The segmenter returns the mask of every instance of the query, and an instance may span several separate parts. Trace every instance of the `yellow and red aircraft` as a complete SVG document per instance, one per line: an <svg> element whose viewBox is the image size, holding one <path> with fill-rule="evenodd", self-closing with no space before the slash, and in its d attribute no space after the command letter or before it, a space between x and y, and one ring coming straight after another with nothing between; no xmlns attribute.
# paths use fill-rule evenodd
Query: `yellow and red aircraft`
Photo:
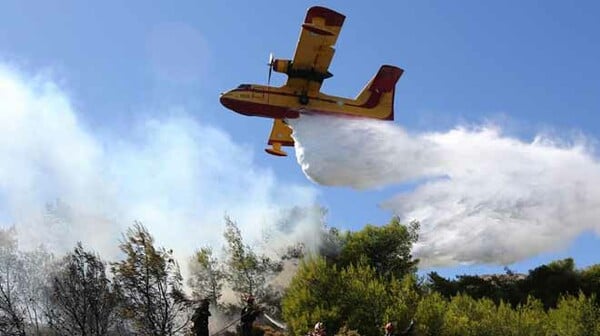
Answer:
<svg viewBox="0 0 600 336"><path fill-rule="evenodd" d="M331 96L320 92L320 88L324 80L333 76L328 69L334 54L334 47L346 16L327 8L316 6L309 9L303 24L293 60L275 59L271 55L269 61L269 84L272 71L284 73L288 76L287 82L282 87L275 87L252 84L243 84L232 90L221 95L220 102L226 107L243 115L273 118L274 122L268 143L272 147L265 149L268 153L279 156L287 155L280 147L293 145L292 131L286 123L286 119L297 118L302 114L323 114L391 120L394 118L394 100L395 86L404 70L390 65L383 65L376 74L367 84L355 99Z"/></svg>

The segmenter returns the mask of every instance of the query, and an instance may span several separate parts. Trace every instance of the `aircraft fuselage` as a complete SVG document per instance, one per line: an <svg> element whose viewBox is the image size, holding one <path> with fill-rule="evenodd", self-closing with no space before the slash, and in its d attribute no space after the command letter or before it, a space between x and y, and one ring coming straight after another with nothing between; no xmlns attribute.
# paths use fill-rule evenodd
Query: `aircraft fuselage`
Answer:
<svg viewBox="0 0 600 336"><path fill-rule="evenodd" d="M314 95L297 92L285 86L279 87L273 87L251 84L244 84L221 95L220 100L221 104L227 108L244 115L280 119L289 119L298 118L301 113L329 114L361 117L365 115L365 109L371 109L379 105L382 101L382 95L393 94L393 92L373 92L357 99L350 99L327 95L320 92ZM389 111L390 107L381 106L381 113L372 110L369 117L379 119L387 119L391 118Z"/></svg>

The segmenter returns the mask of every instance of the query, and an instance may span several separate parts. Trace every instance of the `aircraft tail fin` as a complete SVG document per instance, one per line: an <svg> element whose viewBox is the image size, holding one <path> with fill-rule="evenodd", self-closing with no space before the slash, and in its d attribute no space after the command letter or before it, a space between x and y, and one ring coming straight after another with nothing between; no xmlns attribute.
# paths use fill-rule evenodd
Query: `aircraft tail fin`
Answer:
<svg viewBox="0 0 600 336"><path fill-rule="evenodd" d="M386 120L394 120L394 103L395 87L397 82L403 73L404 69L389 65L382 65L376 75L372 78L362 90L355 99L361 107L371 109L373 110L373 115L384 115L387 117L380 118Z"/></svg>

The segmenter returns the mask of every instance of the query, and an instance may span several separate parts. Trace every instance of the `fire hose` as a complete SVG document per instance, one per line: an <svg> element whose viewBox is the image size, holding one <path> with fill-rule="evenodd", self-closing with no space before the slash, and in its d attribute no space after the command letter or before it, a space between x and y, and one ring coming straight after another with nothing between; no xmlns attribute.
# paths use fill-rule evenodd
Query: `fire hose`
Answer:
<svg viewBox="0 0 600 336"><path fill-rule="evenodd" d="M278 327L285 330L287 329L287 326L271 317L267 314L263 312L263 314L265 318ZM210 335L212 336L216 336L227 330L227 329L240 320L241 320L242 316L232 321L218 331Z"/></svg>
<svg viewBox="0 0 600 336"><path fill-rule="evenodd" d="M284 324L276 320L268 315L269 314L264 313L262 314L266 317L265 318L278 327L284 330L288 329L286 328L288 327Z"/></svg>
<svg viewBox="0 0 600 336"><path fill-rule="evenodd" d="M243 317L241 317L234 320L221 329L215 333L214 333L210 336L215 336L220 334L221 333L225 331L235 323L239 321Z"/></svg>

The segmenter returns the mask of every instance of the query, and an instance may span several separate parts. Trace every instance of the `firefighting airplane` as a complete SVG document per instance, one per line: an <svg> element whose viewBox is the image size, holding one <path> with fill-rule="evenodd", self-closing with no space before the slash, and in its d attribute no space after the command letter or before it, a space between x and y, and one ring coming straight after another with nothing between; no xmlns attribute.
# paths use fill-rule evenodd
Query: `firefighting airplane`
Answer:
<svg viewBox="0 0 600 336"><path fill-rule="evenodd" d="M220 102L227 108L244 115L270 118L275 119L268 142L271 147L264 150L268 153L277 156L287 156L281 147L294 145L291 128L286 124L285 119L297 118L302 114L322 114L392 120L394 116L394 101L395 85L404 71L400 68L384 64L377 73L354 99L331 96L320 92L320 88L324 80L333 76L328 70L335 51L334 47L346 16L327 8L316 6L309 9L303 24L293 60L274 59L271 53L269 64L268 85L243 84L232 90L221 95ZM287 74L288 79L284 86L278 87L269 86L272 70Z"/></svg>

